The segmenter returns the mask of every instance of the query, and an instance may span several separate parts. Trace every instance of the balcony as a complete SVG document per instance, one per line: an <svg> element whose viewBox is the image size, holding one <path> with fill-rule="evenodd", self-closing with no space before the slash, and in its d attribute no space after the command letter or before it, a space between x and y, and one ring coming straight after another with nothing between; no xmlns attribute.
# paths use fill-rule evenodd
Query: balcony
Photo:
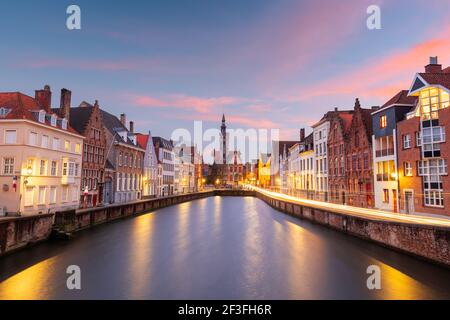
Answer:
<svg viewBox="0 0 450 320"><path fill-rule="evenodd" d="M382 157L394 155L394 148L388 148L390 149L376 150L376 157Z"/></svg>

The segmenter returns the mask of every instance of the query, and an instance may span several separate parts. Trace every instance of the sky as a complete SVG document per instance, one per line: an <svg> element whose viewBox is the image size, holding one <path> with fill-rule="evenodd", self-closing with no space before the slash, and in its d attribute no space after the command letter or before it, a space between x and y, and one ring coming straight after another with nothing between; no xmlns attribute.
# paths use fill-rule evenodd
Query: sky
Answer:
<svg viewBox="0 0 450 320"><path fill-rule="evenodd" d="M220 127L221 116L225 113L230 128L280 129L281 139L298 139L300 128L312 126L324 113L335 108L350 109L358 96L363 107L381 105L401 89L408 89L416 72L421 72L431 56L437 56L444 66L450 65L450 0L331 0L311 1L289 0L187 0L141 1L73 0L7 1L0 1L0 30L2 42L0 49L0 92L18 91L34 96L34 90L50 85L53 92L53 107L59 106L60 88L72 89L72 105L76 106L84 100L92 103L98 99L102 108L114 114L127 113L127 119L135 121L136 130L169 138L174 130L181 128L192 130L194 121L203 121L205 128ZM81 30L66 29L67 7L76 3L81 9ZM381 30L369 30L366 25L368 6L374 4L381 8Z"/></svg>

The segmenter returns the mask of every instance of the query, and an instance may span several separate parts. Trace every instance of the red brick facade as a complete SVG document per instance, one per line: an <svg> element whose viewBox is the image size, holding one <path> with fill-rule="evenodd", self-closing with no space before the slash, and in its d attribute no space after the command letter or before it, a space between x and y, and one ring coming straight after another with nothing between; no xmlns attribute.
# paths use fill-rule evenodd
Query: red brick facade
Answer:
<svg viewBox="0 0 450 320"><path fill-rule="evenodd" d="M355 105L354 111L340 112L337 111L330 121L330 130L328 138L328 184L331 202L364 207L374 207L372 148L371 138L372 134L371 119L371 109L362 109L357 98Z"/></svg>
<svg viewBox="0 0 450 320"><path fill-rule="evenodd" d="M345 167L346 170L347 204L362 207L374 207L373 174L372 131L371 112L375 110L361 108L358 99L355 104L355 108L350 128L348 134L348 138L345 152L347 165Z"/></svg>

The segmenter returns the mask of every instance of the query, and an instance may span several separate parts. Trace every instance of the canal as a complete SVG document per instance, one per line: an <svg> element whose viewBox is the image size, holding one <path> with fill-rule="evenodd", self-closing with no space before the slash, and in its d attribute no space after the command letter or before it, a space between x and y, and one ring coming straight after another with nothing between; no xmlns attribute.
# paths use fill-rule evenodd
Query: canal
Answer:
<svg viewBox="0 0 450 320"><path fill-rule="evenodd" d="M299 220L276 211L257 198L212 197L162 209L149 214L108 224L80 232L73 241L49 242L0 258L0 299L433 299L450 298L450 270L414 258L306 221ZM69 291L66 286L66 269L70 264L81 267L81 291ZM381 268L382 290L367 290L367 269L372 264Z"/></svg>

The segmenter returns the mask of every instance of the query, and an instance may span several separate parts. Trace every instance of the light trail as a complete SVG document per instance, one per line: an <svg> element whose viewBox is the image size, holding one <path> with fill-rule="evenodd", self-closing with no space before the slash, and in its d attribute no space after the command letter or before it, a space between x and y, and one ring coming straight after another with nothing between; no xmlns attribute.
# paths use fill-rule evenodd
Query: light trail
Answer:
<svg viewBox="0 0 450 320"><path fill-rule="evenodd" d="M394 213L381 210L364 208L342 205L331 203L299 198L276 192L270 191L253 186L247 186L258 192L279 200L285 200L296 204L305 205L317 209L326 209L332 212L339 213L344 215L355 216L373 220L390 222L394 222L441 227L450 227L450 220L445 218L421 216L408 214Z"/></svg>

